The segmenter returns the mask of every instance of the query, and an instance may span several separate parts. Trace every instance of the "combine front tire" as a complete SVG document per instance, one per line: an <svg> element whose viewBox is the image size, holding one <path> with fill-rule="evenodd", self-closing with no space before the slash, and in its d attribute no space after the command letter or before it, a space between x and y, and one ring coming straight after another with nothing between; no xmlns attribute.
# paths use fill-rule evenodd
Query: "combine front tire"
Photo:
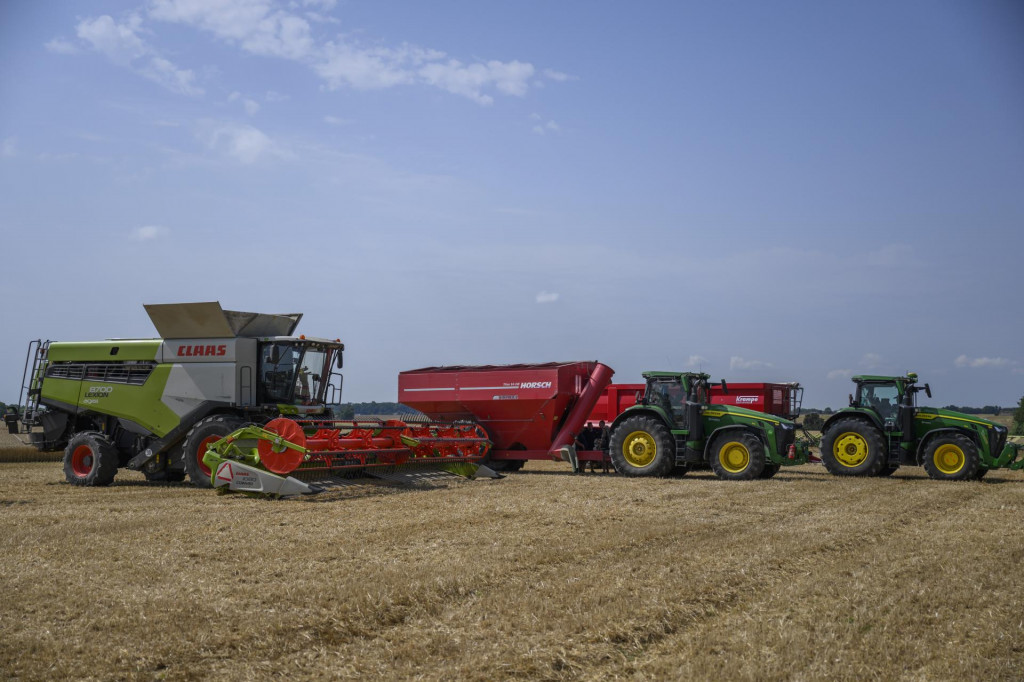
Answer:
<svg viewBox="0 0 1024 682"><path fill-rule="evenodd" d="M976 445L966 436L959 434L938 436L930 442L925 450L923 465L930 478L940 480L973 480L978 478L979 462L979 455Z"/></svg>
<svg viewBox="0 0 1024 682"><path fill-rule="evenodd" d="M840 419L829 426L822 438L821 447L821 459L831 474L841 476L876 476L888 465L885 445L881 434L878 429L868 422L857 419Z"/></svg>
<svg viewBox="0 0 1024 682"><path fill-rule="evenodd" d="M672 471L675 464L674 448L671 433L661 421L651 417L639 415L627 419L620 423L611 434L610 445L610 457L616 471L628 477L653 476L668 476Z"/></svg>
<svg viewBox="0 0 1024 682"><path fill-rule="evenodd" d="M211 487L211 471L202 461L209 445L221 439L239 428L243 424L239 419L230 416L218 415L205 418L196 423L186 436L183 442L183 462L190 481L194 486L207 488Z"/></svg>
<svg viewBox="0 0 1024 682"><path fill-rule="evenodd" d="M117 470L119 457L116 449L106 436L98 432L86 431L77 433L70 439L64 453L63 468L67 482L79 486L106 486L112 482Z"/></svg>
<svg viewBox="0 0 1024 682"><path fill-rule="evenodd" d="M709 463L716 475L723 480L752 480L762 477L767 463L762 442L754 435L745 431L727 431L714 438L709 449Z"/></svg>

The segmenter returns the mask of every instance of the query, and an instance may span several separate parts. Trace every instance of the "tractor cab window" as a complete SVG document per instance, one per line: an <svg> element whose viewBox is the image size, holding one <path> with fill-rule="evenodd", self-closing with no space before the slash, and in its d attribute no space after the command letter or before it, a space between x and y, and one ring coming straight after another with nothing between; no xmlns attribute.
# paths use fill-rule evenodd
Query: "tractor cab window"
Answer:
<svg viewBox="0 0 1024 682"><path fill-rule="evenodd" d="M276 342L263 345L260 350L259 365L259 399L261 403L306 404L323 403L327 380L330 374L329 360L331 356L326 349L314 345L285 342Z"/></svg>
<svg viewBox="0 0 1024 682"><path fill-rule="evenodd" d="M682 419L686 397L686 393L679 379L673 378L651 379L648 384L645 399L646 403L659 406L674 417L677 421Z"/></svg>
<svg viewBox="0 0 1024 682"><path fill-rule="evenodd" d="M859 389L858 404L862 407L873 409L883 419L895 418L899 400L899 393L897 387L893 384L878 384L866 383L861 385Z"/></svg>

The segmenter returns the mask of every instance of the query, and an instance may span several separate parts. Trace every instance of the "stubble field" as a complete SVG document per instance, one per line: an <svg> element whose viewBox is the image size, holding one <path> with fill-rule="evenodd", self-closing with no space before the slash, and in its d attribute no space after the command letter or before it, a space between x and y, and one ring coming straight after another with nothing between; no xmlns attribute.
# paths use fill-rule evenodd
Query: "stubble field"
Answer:
<svg viewBox="0 0 1024 682"><path fill-rule="evenodd" d="M566 679L618 678L733 679L1022 679L1024 666L1024 472L993 472L980 482L945 484L929 480L920 469L902 469L890 479L835 479L815 464L784 470L771 481L726 484L703 472L672 479L632 479L600 474L572 475L563 464L540 463L499 481L453 481L420 489L358 484L311 498L287 501L256 500L177 485L149 485L137 474L122 471L110 488L78 489L65 484L58 462L0 463L0 677L7 679L210 679L378 677L428 679Z"/></svg>

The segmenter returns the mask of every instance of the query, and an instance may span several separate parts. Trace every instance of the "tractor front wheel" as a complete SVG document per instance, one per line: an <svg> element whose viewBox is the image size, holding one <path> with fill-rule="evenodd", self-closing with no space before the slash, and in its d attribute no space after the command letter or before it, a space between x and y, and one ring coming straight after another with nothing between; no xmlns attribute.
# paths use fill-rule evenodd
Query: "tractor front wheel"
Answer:
<svg viewBox="0 0 1024 682"><path fill-rule="evenodd" d="M753 480L763 476L767 464L765 457L764 447L759 438L746 431L731 430L716 436L711 443L708 456L710 466L719 478L725 480Z"/></svg>
<svg viewBox="0 0 1024 682"><path fill-rule="evenodd" d="M105 486L110 484L115 477L118 466L119 455L115 447L104 434L92 431L77 432L69 441L65 449L63 461L63 468L66 480L70 484L78 486Z"/></svg>
<svg viewBox="0 0 1024 682"><path fill-rule="evenodd" d="M979 455L976 445L963 434L955 434L938 436L930 442L925 450L923 465L930 478L938 480L976 480L979 467Z"/></svg>
<svg viewBox="0 0 1024 682"><path fill-rule="evenodd" d="M672 472L675 464L674 448L671 433L667 427L659 420L649 416L639 415L625 419L611 433L609 455L616 471L628 477L653 476L667 476Z"/></svg>
<svg viewBox="0 0 1024 682"><path fill-rule="evenodd" d="M844 418L830 424L823 434L821 445L821 459L831 474L841 476L877 476L887 464L886 450L881 431L865 420Z"/></svg>
<svg viewBox="0 0 1024 682"><path fill-rule="evenodd" d="M243 422L235 417L222 415L215 415L201 420L195 424L186 436L183 442L183 464L192 486L207 488L212 486L211 478L212 473L202 460L209 446L213 443L223 438L239 428Z"/></svg>

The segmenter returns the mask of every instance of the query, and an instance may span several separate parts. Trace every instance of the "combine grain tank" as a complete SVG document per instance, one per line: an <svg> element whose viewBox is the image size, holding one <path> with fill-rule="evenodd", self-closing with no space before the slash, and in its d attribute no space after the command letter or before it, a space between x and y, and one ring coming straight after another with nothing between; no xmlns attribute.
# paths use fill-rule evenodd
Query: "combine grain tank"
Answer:
<svg viewBox="0 0 1024 682"><path fill-rule="evenodd" d="M597 362L556 362L543 364L431 367L403 372L399 374L398 401L439 421L471 420L483 426L493 444L488 463L501 470L517 470L528 460L561 459L580 434L614 372L607 366ZM578 461L605 461L605 453L593 449L574 452Z"/></svg>

